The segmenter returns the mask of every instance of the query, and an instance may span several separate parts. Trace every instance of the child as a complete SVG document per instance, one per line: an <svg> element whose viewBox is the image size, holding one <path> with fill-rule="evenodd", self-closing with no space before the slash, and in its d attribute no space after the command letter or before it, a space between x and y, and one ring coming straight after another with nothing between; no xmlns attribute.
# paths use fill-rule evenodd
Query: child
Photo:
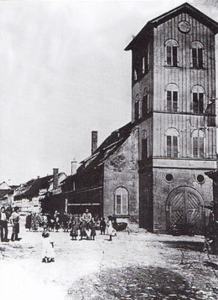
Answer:
<svg viewBox="0 0 218 300"><path fill-rule="evenodd" d="M116 235L116 231L113 227L112 222L112 218L113 220L112 216L108 216L108 220L107 224L108 228L107 227L108 231L108 235L110 236L109 241L112 241L112 236L115 236Z"/></svg>
<svg viewBox="0 0 218 300"><path fill-rule="evenodd" d="M100 224L100 228L101 234L105 234L106 225L105 218L101 218Z"/></svg>
<svg viewBox="0 0 218 300"><path fill-rule="evenodd" d="M95 240L96 232L96 224L94 219L93 217L90 223L91 234L90 237L92 240Z"/></svg>
<svg viewBox="0 0 218 300"><path fill-rule="evenodd" d="M72 240L76 240L78 236L79 226L78 220L76 218L72 218L71 224L71 228L70 235L72 238Z"/></svg>
<svg viewBox="0 0 218 300"><path fill-rule="evenodd" d="M53 262L55 261L54 244L51 240L50 238L50 234L46 226L42 234L43 239L42 244L42 262L49 262L47 263Z"/></svg>

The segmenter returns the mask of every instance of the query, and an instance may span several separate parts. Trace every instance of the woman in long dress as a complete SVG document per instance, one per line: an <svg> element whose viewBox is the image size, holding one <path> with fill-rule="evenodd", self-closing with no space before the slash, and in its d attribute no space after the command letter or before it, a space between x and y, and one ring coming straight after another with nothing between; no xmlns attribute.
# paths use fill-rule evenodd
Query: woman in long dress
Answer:
<svg viewBox="0 0 218 300"><path fill-rule="evenodd" d="M79 222L78 218L74 217L72 217L71 224L71 228L70 235L72 238L72 240L76 240L78 236L79 232Z"/></svg>
<svg viewBox="0 0 218 300"><path fill-rule="evenodd" d="M42 262L54 262L55 260L54 244L50 237L50 234L47 228L45 228L42 234L43 239L42 242Z"/></svg>
<svg viewBox="0 0 218 300"><path fill-rule="evenodd" d="M112 216L108 216L107 228L107 232L109 236L109 241L112 241L112 236L115 236L116 235L116 231L113 227L112 218L113 220Z"/></svg>

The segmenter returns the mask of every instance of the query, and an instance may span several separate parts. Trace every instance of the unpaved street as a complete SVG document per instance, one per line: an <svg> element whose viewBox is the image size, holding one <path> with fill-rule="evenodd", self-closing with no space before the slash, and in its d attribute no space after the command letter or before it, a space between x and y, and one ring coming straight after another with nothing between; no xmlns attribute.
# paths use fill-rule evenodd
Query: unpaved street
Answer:
<svg viewBox="0 0 218 300"><path fill-rule="evenodd" d="M122 232L109 243L107 236L102 236L97 233L96 241L71 241L69 233L59 232L50 233L55 242L56 262L48 264L41 263L41 232L27 232L22 225L20 235L23 239L18 242L0 243L1 257L0 264L1 276L0 299L13 299L19 295L24 299L49 299L58 300L65 299L69 300L92 299L98 300L105 299L218 299L217 278L218 260L216 256L203 253L203 237L176 237L147 233L143 230L134 229L130 234Z"/></svg>

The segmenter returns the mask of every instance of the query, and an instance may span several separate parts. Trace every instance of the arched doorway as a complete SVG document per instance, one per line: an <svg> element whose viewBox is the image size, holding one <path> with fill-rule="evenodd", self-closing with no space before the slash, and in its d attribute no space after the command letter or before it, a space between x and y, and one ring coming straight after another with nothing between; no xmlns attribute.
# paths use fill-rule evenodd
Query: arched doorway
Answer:
<svg viewBox="0 0 218 300"><path fill-rule="evenodd" d="M166 203L167 223L167 231L175 225L180 228L187 229L187 234L191 228L194 233L198 234L202 233L202 228L203 230L205 220L204 217L204 212L203 208L204 202L202 197L198 191L193 188L189 187L180 187L173 190L169 195Z"/></svg>

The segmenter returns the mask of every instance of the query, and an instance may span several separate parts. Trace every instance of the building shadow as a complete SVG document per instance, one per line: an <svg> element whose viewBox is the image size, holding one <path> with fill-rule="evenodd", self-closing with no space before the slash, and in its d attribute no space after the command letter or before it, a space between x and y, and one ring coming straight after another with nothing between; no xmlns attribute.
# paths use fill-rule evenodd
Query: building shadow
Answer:
<svg viewBox="0 0 218 300"><path fill-rule="evenodd" d="M164 242L161 242L167 246L167 247L180 249L193 251L202 252L202 251L204 247L204 242L194 241L168 241Z"/></svg>

